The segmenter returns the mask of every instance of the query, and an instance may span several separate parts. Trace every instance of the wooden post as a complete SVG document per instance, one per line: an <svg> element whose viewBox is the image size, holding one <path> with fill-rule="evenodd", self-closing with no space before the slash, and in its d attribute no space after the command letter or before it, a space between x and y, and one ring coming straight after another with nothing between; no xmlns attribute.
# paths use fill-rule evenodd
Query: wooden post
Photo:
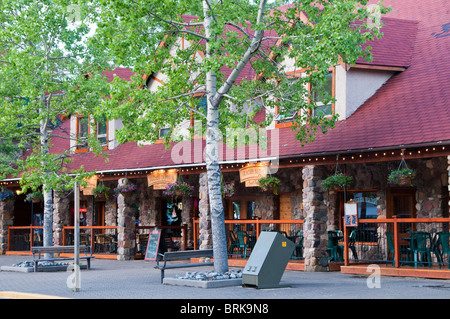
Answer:
<svg viewBox="0 0 450 319"><path fill-rule="evenodd" d="M30 238L29 236L30 240L30 252L32 249L33 244L34 246L33 230L33 226L31 224L30 227Z"/></svg>
<svg viewBox="0 0 450 319"><path fill-rule="evenodd" d="M346 227L345 220L343 224L344 226L343 234L344 238L344 265L347 266L349 265L349 255L348 250L349 246L348 233L347 225Z"/></svg>
<svg viewBox="0 0 450 319"><path fill-rule="evenodd" d="M197 231L196 220L197 219L193 218L193 234L194 246L194 250L197 250L198 248L198 236Z"/></svg>
<svg viewBox="0 0 450 319"><path fill-rule="evenodd" d="M256 239L258 239L261 231L261 226L259 220L261 219L257 218L256 219Z"/></svg>
<svg viewBox="0 0 450 319"><path fill-rule="evenodd" d="M182 228L183 230L183 250L186 250L187 242L187 232L188 226L187 224L183 224Z"/></svg>
<svg viewBox="0 0 450 319"><path fill-rule="evenodd" d="M396 216L393 216L394 224L394 239L395 257L395 268L399 268L400 266L400 241L398 227L398 221Z"/></svg>

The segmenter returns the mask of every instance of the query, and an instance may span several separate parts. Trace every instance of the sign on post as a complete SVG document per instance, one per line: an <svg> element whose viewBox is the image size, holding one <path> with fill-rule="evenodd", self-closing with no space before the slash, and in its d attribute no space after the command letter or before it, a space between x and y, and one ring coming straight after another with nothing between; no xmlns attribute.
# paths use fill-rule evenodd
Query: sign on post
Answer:
<svg viewBox="0 0 450 319"><path fill-rule="evenodd" d="M149 234L146 252L145 256L145 260L150 261L155 261L158 257L158 253L161 236L161 230L157 228L153 228L155 229L151 232Z"/></svg>
<svg viewBox="0 0 450 319"><path fill-rule="evenodd" d="M349 203L345 203L344 206L344 218L345 226L350 227L354 227L358 226L358 204L353 202Z"/></svg>

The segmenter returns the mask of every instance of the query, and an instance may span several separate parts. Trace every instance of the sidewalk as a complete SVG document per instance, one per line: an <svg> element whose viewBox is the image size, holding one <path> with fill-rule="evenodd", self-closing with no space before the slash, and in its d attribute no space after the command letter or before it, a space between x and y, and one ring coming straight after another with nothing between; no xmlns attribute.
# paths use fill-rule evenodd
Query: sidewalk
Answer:
<svg viewBox="0 0 450 319"><path fill-rule="evenodd" d="M36 273L0 272L0 292L30 293L69 298L84 299L224 299L232 301L246 300L281 299L430 299L450 299L450 281L412 278L380 277L380 288L368 288L367 281L368 276L356 276L337 272L321 273L307 273L299 271L285 271L281 284L289 284L290 288L264 289L244 288L240 286L207 289L164 285L160 284L160 271L153 268L154 263L141 260L129 261L122 261L96 259L92 260L92 270L81 270L81 290L73 293L67 286L68 272L42 272ZM8 266L32 258L25 256L2 256L0 258L0 266ZM173 277L177 274L183 274L187 271L195 271L197 268L166 270L166 277ZM200 267L197 271L209 271L211 267ZM10 298L3 293L0 298Z"/></svg>

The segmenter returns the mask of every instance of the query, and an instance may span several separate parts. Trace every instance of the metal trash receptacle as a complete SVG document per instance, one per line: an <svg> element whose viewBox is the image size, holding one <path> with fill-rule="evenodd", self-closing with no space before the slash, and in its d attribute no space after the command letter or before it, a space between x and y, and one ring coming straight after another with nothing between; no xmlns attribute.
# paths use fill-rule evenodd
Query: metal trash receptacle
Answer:
<svg viewBox="0 0 450 319"><path fill-rule="evenodd" d="M279 233L277 232L261 232L261 233L252 251L248 261L242 273L242 287L267 288L278 288L282 287L279 283L295 247L294 243Z"/></svg>

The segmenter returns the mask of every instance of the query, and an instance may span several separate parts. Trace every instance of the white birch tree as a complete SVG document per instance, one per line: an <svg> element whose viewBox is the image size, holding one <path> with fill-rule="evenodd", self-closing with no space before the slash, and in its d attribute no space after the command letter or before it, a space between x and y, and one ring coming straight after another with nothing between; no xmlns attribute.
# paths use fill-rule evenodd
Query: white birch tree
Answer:
<svg viewBox="0 0 450 319"><path fill-rule="evenodd" d="M88 76L89 72L95 73L95 69L90 62L91 58L82 39L89 31L89 26L81 21L74 21L81 13L82 6L74 7L70 1L60 0L0 0L0 149L2 156L0 163L0 179L9 178L19 178L22 191L42 189L44 201L43 238L43 246L53 246L53 190L71 189L75 180L85 184L85 178L93 174L82 169L68 171L65 166L75 154L70 147L59 151L52 150L55 139L78 139L60 127L62 120L72 114L92 114L91 110L99 105L106 82L99 76ZM101 147L93 134L86 137L91 148L99 152Z"/></svg>
<svg viewBox="0 0 450 319"><path fill-rule="evenodd" d="M156 141L159 128L170 128L171 133L193 114L195 120L202 121L206 143L206 162L213 237L214 258L216 271L228 270L224 214L221 195L218 143L226 129L235 128L264 127L274 119L268 111L266 120L259 124L253 121L254 115L263 108L272 112L276 106L280 115L296 114L292 127L301 143L312 141L317 130L325 131L334 125L336 115L329 117L314 111L317 104L307 83L314 85L314 91L319 91L330 68L341 62L354 63L360 55L370 59L370 47L361 47L365 42L381 35L379 28L369 28L365 22L369 14L365 0L316 0L294 1L287 7L268 10L267 0L250 1L246 0L227 1L209 0L196 1L184 0L137 0L115 1L98 0L95 5L99 12L97 32L92 43L99 47L117 65L129 67L138 74L132 82L114 81L110 89L110 99L106 100L103 114L110 118L121 118L125 127L118 133L119 141ZM155 74L164 76L162 85L153 90L142 89ZM199 95L206 97L207 108L199 107ZM288 72L286 61L293 61L294 72ZM166 142L177 141L175 134L167 134ZM333 101L333 96L322 97L322 103ZM384 13L388 10L380 3L378 12ZM248 104L257 100L249 109Z"/></svg>

